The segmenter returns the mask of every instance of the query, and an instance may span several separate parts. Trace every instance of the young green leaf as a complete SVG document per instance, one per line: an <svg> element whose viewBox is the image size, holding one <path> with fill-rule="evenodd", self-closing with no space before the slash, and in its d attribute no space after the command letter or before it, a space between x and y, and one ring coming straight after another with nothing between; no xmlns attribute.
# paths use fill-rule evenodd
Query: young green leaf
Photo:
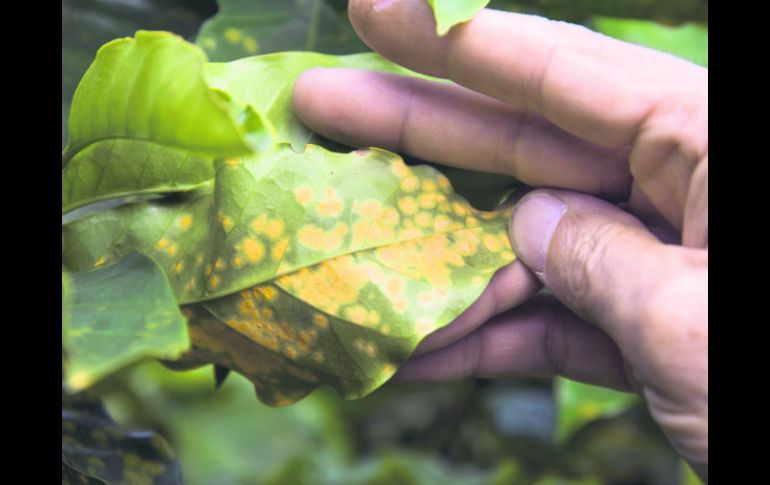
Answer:
<svg viewBox="0 0 770 485"><path fill-rule="evenodd" d="M67 362L66 383L71 392L83 390L107 375L125 366L147 357L166 358L174 359L190 347L186 323L178 308L164 275L151 259L141 254L132 253L114 264L101 266L88 272L70 273L68 289L71 293L67 320L63 319L62 330L63 344Z"/></svg>
<svg viewBox="0 0 770 485"><path fill-rule="evenodd" d="M245 57L280 51L313 51L334 54L346 54L368 50L352 28L344 13L334 9L327 0L261 0L256 2L248 0L218 0L220 8L218 13L202 25L195 44L203 48L211 59L217 61L229 61Z"/></svg>
<svg viewBox="0 0 770 485"><path fill-rule="evenodd" d="M488 4L490 0L426 0L434 12L437 28L437 34L441 36L445 35L453 26L471 19Z"/></svg>
<svg viewBox="0 0 770 485"><path fill-rule="evenodd" d="M320 381L332 384L346 397L364 396L390 377L424 336L454 319L478 297L495 271L514 259L507 236L508 211L478 212L452 190L447 178L428 166L407 167L397 155L375 148L342 155L313 146L298 154L285 144L261 155L220 162L212 185L182 195L179 200L151 201L93 214L64 226L64 260L69 267L81 269L120 258L126 251L141 251L152 256L166 273L180 303L205 302L193 309L218 322L197 335L217 335L194 344L205 359L240 372L254 381L262 400L272 404L288 403L311 391ZM273 361L272 372L259 367Z"/></svg>
<svg viewBox="0 0 770 485"><path fill-rule="evenodd" d="M364 53L339 56L309 52L283 52L246 58L226 63L209 63L204 68L206 79L209 84L249 105L268 119L275 130L274 139L278 142L289 142L296 151L303 150L305 144L312 141L313 133L299 121L293 111L291 95L296 79L303 71L316 67L342 67L373 70L427 78L404 68L374 53Z"/></svg>
<svg viewBox="0 0 770 485"><path fill-rule="evenodd" d="M212 177L211 159L215 156L233 156L251 153L269 131L256 113L241 110L226 94L218 92L205 83L203 68L206 58L200 49L170 33L138 31L134 38L118 39L103 46L75 92L69 119L70 142L63 152L62 207L67 210L102 199L142 193L188 190Z"/></svg>

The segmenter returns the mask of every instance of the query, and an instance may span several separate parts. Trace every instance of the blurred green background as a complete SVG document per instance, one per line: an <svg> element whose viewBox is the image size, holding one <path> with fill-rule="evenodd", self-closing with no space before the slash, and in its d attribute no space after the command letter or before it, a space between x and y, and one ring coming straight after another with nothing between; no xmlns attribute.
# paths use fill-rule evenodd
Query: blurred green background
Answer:
<svg viewBox="0 0 770 485"><path fill-rule="evenodd" d="M563 380L473 379L434 385L387 384L364 400L344 401L324 387L302 401L286 408L268 408L257 401L251 383L233 373L217 391L211 367L178 373L151 361L118 374L89 393L102 400L121 434L113 443L145 441L171 466L163 477L147 463L122 471L123 483L178 483L179 468L185 484L352 484L540 484L638 484L687 485L700 483L673 451L637 397ZM213 60L225 60L277 51L310 50L339 54L368 50L355 35L346 19L346 0L219 0L90 0L62 0L62 146L66 145L69 102L76 86L101 44L118 37L131 36L138 29L171 31L199 44ZM491 7L544 15L583 24L604 34L669 52L704 66L708 65L708 8L706 0L600 0L503 0L491 2ZM77 416L84 406L63 398L63 456L74 459L70 429L81 429ZM155 430L163 439L138 430ZM63 460L63 477L71 472Z"/></svg>

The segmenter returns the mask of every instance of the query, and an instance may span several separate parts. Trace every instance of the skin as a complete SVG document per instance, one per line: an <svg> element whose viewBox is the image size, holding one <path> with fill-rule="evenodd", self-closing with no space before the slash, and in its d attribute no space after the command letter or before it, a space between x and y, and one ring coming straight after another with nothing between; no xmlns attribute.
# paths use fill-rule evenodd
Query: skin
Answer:
<svg viewBox="0 0 770 485"><path fill-rule="evenodd" d="M498 272L481 298L453 323L429 336L398 375L401 380L434 381L471 376L559 376L640 394L675 448L703 479L708 479L708 70L677 58L605 37L579 26L518 14L488 10L438 38L433 17L424 0L351 0L348 13L356 31L373 50L415 71L456 82L450 84L349 69L313 69L300 76L294 90L295 111L308 126L325 136L353 146L379 146L451 166L512 175L537 188L517 202L510 224L510 238L520 259ZM536 295L544 284L551 292Z"/></svg>

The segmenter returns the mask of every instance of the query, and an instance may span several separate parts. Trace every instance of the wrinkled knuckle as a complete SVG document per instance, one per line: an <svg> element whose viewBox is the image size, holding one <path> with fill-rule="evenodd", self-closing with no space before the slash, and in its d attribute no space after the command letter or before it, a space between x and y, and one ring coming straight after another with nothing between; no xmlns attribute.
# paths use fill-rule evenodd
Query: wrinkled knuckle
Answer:
<svg viewBox="0 0 770 485"><path fill-rule="evenodd" d="M565 238L572 243L569 248L565 248L568 252L565 260L566 264L562 264L562 284L573 309L579 313L585 314L593 305L597 290L601 282L597 281L597 276L608 274L602 269L607 263L606 255L609 249L621 235L623 228L617 224L609 221L594 221L587 228L585 224L575 224L574 226L580 228L580 234Z"/></svg>

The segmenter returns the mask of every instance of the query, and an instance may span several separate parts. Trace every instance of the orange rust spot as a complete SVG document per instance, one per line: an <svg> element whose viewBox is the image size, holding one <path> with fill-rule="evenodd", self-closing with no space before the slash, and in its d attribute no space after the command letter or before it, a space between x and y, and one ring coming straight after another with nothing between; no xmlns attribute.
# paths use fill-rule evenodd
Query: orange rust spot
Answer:
<svg viewBox="0 0 770 485"><path fill-rule="evenodd" d="M263 259L265 253L265 249L264 245L260 240L253 238L246 238L242 240L241 244L243 252L249 262L253 263L257 263Z"/></svg>

